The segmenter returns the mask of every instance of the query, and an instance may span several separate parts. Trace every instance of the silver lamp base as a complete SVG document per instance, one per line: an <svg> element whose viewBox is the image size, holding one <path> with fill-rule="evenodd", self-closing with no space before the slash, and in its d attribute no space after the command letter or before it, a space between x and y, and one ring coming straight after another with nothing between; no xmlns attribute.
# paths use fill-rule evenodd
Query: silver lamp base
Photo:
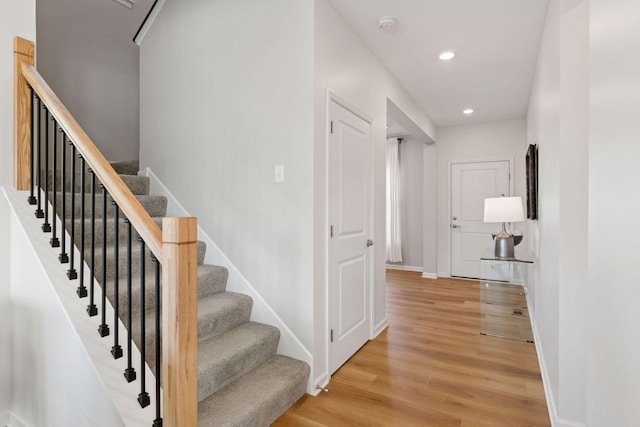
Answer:
<svg viewBox="0 0 640 427"><path fill-rule="evenodd" d="M494 252L496 258L514 258L514 240L513 235L509 234L505 229L504 223L503 225L503 230L495 236L494 245L495 243L495 254Z"/></svg>

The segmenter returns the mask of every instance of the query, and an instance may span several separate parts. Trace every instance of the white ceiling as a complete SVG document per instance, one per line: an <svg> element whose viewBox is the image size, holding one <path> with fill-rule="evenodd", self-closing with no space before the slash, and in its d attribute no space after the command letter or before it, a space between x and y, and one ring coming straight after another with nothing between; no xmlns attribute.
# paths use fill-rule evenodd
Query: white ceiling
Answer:
<svg viewBox="0 0 640 427"><path fill-rule="evenodd" d="M534 74L537 55L548 0L329 0L337 11L397 78L438 127L525 117ZM393 16L398 22L393 29L384 31L377 25L381 16ZM447 50L455 51L457 57L447 62L439 60L439 54ZM470 117L461 114L464 108L472 108L476 111Z"/></svg>

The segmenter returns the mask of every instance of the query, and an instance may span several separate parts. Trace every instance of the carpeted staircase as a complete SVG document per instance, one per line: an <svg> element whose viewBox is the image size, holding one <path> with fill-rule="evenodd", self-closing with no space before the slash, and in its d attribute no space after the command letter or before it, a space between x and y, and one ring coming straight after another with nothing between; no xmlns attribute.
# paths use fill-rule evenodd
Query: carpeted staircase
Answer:
<svg viewBox="0 0 640 427"><path fill-rule="evenodd" d="M275 327L250 321L253 301L249 296L226 291L227 271L224 267L204 264L206 245L198 241L198 265L197 269L198 287L198 417L200 426L266 426L272 423L305 393L310 367L304 362L276 354L281 331ZM145 311L140 308L141 288L140 245L134 237L133 245L132 334L139 347L139 316L147 316L146 325L153 325L153 310L155 302L153 271L154 267L147 249L145 271ZM119 223L119 260L114 260L115 226L112 207L109 200L107 219L107 296L113 304L114 262L120 265L120 317L126 326L126 285L123 273L127 264L126 240L127 228L122 217ZM149 178L137 176L138 162L122 162L112 164L123 180L158 224L166 213L167 199L159 196L149 196ZM102 234L103 220L101 194L96 194L95 272L97 282L101 281L102 263ZM147 328L147 365L155 368L154 338L150 333L154 328ZM86 196L85 251L90 251L90 196ZM80 248L80 195L76 194L76 246ZM76 192L80 192L80 180L76 178ZM67 194L66 206L70 206L70 194ZM66 220L66 228L70 228L70 219ZM57 193L59 209L61 195Z"/></svg>

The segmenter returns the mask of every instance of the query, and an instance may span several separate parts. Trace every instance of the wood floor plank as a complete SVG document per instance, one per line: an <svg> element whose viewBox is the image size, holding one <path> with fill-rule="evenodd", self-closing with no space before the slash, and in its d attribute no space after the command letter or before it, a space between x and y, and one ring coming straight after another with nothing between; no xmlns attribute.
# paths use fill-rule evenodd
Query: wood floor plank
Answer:
<svg viewBox="0 0 640 427"><path fill-rule="evenodd" d="M374 340L369 342L332 376L328 393L321 393L317 397L305 396L272 425L280 427L396 426L445 427L550 427L544 391L534 344L480 335L480 283L472 280L448 279L422 279L420 273L390 270L387 274L387 311L389 327ZM508 292L503 298L513 298Z"/></svg>

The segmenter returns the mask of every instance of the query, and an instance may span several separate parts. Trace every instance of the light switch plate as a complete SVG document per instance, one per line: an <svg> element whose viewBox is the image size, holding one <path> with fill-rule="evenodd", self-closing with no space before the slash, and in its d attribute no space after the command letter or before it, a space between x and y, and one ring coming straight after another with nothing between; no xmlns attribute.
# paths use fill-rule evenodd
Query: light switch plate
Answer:
<svg viewBox="0 0 640 427"><path fill-rule="evenodd" d="M276 165L275 168L275 181L276 183L280 183L284 182L284 166L282 165Z"/></svg>

